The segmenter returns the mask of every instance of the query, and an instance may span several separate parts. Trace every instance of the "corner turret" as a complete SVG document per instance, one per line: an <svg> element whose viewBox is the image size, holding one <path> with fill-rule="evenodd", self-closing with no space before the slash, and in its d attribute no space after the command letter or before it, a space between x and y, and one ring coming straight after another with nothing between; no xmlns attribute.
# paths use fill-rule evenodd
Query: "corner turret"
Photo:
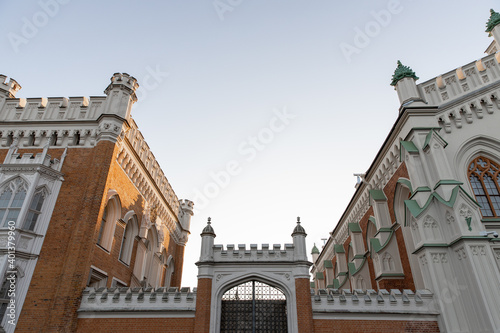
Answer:
<svg viewBox="0 0 500 333"><path fill-rule="evenodd" d="M419 79L411 68L407 66L405 66L398 60L396 69L392 77L391 86L394 86L399 98L401 105L407 105L413 102L422 101L417 89L416 82Z"/></svg>
<svg viewBox="0 0 500 333"><path fill-rule="evenodd" d="M292 233L294 248L294 260L299 261L307 261L307 257L305 239L307 235L304 228L300 225L300 217L297 217L297 224Z"/></svg>
<svg viewBox="0 0 500 333"><path fill-rule="evenodd" d="M106 100L106 105L103 113L111 114L115 114L125 119L129 119L132 105L138 100L136 94L139 85L134 77L126 73L114 73L112 77L110 78L111 82L105 90L104 93L108 96Z"/></svg>
<svg viewBox="0 0 500 333"><path fill-rule="evenodd" d="M202 240L200 259L199 262L213 261L213 253L214 239L216 235L212 226L211 225L211 218L209 217L208 216L207 225L203 230L201 234Z"/></svg>
<svg viewBox="0 0 500 333"><path fill-rule="evenodd" d="M190 224L191 218L194 214L193 208L195 204L191 201L186 199L182 199L180 200L179 201L179 220L182 227L185 231L189 232L190 230Z"/></svg>
<svg viewBox="0 0 500 333"><path fill-rule="evenodd" d="M313 245L315 246L313 246L311 254L312 254L313 262L314 263L316 262L318 258L320 253L317 247L316 248L316 244Z"/></svg>
<svg viewBox="0 0 500 333"><path fill-rule="evenodd" d="M6 98L15 98L16 93L21 89L21 87L17 82L17 81L11 78L10 77L9 82L6 81L7 77L6 75L0 74L0 96L2 96Z"/></svg>

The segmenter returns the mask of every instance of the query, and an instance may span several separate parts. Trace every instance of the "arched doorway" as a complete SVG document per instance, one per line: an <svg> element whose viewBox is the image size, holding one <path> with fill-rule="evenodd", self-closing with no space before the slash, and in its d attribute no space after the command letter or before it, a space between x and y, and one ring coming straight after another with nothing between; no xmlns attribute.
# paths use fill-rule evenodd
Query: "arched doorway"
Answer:
<svg viewBox="0 0 500 333"><path fill-rule="evenodd" d="M288 332L287 325L287 310L286 297L281 290L256 280L252 280L233 287L224 293L221 300L221 318L220 333L239 332L243 333L270 332L275 332L277 333Z"/></svg>

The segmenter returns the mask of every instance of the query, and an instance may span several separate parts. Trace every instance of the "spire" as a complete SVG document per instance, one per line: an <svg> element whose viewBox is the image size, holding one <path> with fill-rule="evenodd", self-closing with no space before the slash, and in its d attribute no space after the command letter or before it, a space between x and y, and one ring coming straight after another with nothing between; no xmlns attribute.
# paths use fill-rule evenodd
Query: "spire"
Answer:
<svg viewBox="0 0 500 333"><path fill-rule="evenodd" d="M318 254L320 253L317 247L316 248L316 244L314 242L314 246L313 246L311 254Z"/></svg>
<svg viewBox="0 0 500 333"><path fill-rule="evenodd" d="M492 9L490 9L490 17L488 21L486 23L486 28L488 28L484 31L490 33L498 24L500 24L500 13L496 12Z"/></svg>
<svg viewBox="0 0 500 333"><path fill-rule="evenodd" d="M397 67L392 77L391 85L394 86L396 85L398 81L406 77L414 78L415 80L419 79L411 68L407 66L404 66L398 59L397 63Z"/></svg>

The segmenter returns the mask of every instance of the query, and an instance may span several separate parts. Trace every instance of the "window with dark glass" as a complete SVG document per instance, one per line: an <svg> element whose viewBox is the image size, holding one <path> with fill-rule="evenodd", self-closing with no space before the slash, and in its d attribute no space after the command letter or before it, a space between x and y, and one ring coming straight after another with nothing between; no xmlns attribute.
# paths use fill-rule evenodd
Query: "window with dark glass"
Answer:
<svg viewBox="0 0 500 333"><path fill-rule="evenodd" d="M500 217L500 178L499 174L500 168L499 164L487 158L480 156L473 160L469 166L468 175L471 186L477 202L481 205L481 212L484 217Z"/></svg>
<svg viewBox="0 0 500 333"><path fill-rule="evenodd" d="M13 221L16 222L20 212L22 206L26 196L26 187L23 181L19 178L18 178L7 186L0 195L0 221L2 227L6 227L9 221Z"/></svg>
<svg viewBox="0 0 500 333"><path fill-rule="evenodd" d="M34 231L38 218L41 213L41 209L44 201L44 196L42 192L37 192L34 196L28 211L23 227L23 229Z"/></svg>
<svg viewBox="0 0 500 333"><path fill-rule="evenodd" d="M106 206L103 213L101 224L98 237L97 244L102 245L102 243L104 232L106 226L106 222L107 216L108 207Z"/></svg>

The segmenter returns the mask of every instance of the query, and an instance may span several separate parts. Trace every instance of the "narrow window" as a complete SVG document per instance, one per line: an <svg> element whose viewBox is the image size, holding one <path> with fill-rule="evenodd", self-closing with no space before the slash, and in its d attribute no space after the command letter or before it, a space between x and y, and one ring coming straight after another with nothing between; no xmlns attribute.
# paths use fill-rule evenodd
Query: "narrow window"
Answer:
<svg viewBox="0 0 500 333"><path fill-rule="evenodd" d="M498 164L485 157L480 156L473 160L469 167L468 174L470 183L477 202L481 205L481 212L484 217L500 217L500 178L499 174L500 168Z"/></svg>
<svg viewBox="0 0 500 333"><path fill-rule="evenodd" d="M14 181L10 183L8 187L4 189L4 192L0 196L0 212L1 226L4 227L8 226L8 222L11 221L17 222L17 219L26 196L26 187L23 181L19 178Z"/></svg>
<svg viewBox="0 0 500 333"><path fill-rule="evenodd" d="M24 229L32 231L34 230L39 216L41 214L41 210L44 200L44 196L42 192L40 191L35 194L32 201L30 206L24 223L23 228Z"/></svg>
<svg viewBox="0 0 500 333"><path fill-rule="evenodd" d="M104 210L100 228L98 237L97 244L102 245L103 238L105 227L106 227L108 206L106 206Z"/></svg>

